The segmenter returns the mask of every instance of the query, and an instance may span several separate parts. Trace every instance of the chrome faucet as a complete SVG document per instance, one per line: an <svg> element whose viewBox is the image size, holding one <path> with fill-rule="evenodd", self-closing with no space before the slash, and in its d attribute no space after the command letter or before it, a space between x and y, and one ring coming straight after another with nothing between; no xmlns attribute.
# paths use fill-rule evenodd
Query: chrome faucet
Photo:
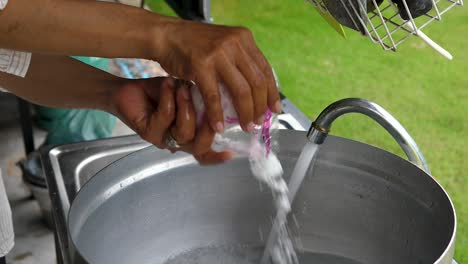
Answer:
<svg viewBox="0 0 468 264"><path fill-rule="evenodd" d="M336 101L323 110L316 120L313 123L307 135L308 139L317 144L322 144L330 131L331 125L338 117L348 113L361 113L373 119L387 130L393 137L401 147L410 161L418 166L429 174L430 174L430 170L424 157L416 143L406 130L393 116L380 106L367 100L356 98L349 98Z"/></svg>

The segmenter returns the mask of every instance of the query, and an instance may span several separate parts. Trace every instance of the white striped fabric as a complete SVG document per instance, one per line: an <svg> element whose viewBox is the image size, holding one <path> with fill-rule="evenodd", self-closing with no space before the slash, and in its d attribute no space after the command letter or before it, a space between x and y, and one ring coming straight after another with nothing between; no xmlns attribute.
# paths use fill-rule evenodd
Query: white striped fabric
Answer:
<svg viewBox="0 0 468 264"><path fill-rule="evenodd" d="M30 62L31 58L31 54L26 52L13 51L13 50L0 49L0 71L1 71L22 77L26 77L25 76L29 67Z"/></svg>
<svg viewBox="0 0 468 264"><path fill-rule="evenodd" d="M8 1L9 0L0 0L0 10L4 9Z"/></svg>
<svg viewBox="0 0 468 264"><path fill-rule="evenodd" d="M12 215L5 188L0 169L0 257L4 257L9 252L10 252L14 245L14 235ZM0 49L0 71L3 71L24 77L29 66L31 54L2 49ZM8 0L0 0L0 11L6 6Z"/></svg>
<svg viewBox="0 0 468 264"><path fill-rule="evenodd" d="M0 49L0 71L8 73L22 77L26 77L25 76L29 67L30 62L31 58L31 54L29 53L10 50ZM4 9L8 1L9 0L0 0L0 10Z"/></svg>
<svg viewBox="0 0 468 264"><path fill-rule="evenodd" d="M4 256L13 248L14 244L14 235L12 215L11 209L8 200L1 172L0 170L0 257Z"/></svg>

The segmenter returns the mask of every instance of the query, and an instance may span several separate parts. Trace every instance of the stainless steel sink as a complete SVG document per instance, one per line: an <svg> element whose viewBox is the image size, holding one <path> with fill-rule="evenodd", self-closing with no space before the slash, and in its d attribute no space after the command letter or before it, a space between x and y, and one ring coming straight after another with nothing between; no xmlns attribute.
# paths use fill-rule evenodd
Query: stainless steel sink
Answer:
<svg viewBox="0 0 468 264"><path fill-rule="evenodd" d="M55 234L58 263L72 263L70 255L73 255L73 249L69 244L66 226L69 208L71 203L81 187L87 181L98 172L113 162L133 152L141 149L149 145L138 136L134 135L107 139L45 148L41 149L41 158L52 204L52 212L56 230Z"/></svg>

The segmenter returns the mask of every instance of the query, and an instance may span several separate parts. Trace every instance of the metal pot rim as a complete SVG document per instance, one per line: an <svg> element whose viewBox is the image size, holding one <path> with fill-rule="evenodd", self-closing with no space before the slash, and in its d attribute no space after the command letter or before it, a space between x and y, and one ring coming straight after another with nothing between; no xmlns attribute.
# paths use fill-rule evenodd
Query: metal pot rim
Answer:
<svg viewBox="0 0 468 264"><path fill-rule="evenodd" d="M450 240L439 258L433 264L447 264L452 263L452 259L454 251L455 245L457 222L455 207L450 197L446 191L437 180L436 180L430 175L414 164L390 152L358 141L347 139L330 135L329 138L333 140L346 141L352 141L356 143L365 145L378 151L383 151L401 160L410 164L425 174L432 181L436 183L439 189L443 191L444 196L448 199L454 219L453 228ZM99 180L99 177L92 177L80 190L71 205L68 214L67 229L73 247L77 249L77 254L80 254L78 248L75 243L71 225L72 225L70 220L73 215L75 210L76 204L80 200L81 194L85 192L94 182ZM177 154L170 159L166 159L169 161L177 161L182 162L182 165L197 162L192 157L185 154L175 153ZM294 136L305 137L305 132L299 131L279 131L280 137L282 133L284 135L290 133L296 133ZM134 152L111 164L95 175L101 174L101 172L111 167L115 164L128 157L137 154ZM171 169L181 165L180 163L174 162L172 166L165 166L165 170ZM89 214L86 216L82 216L85 220ZM79 257L86 259L83 255ZM141 180L145 178L145 177L138 179ZM139 151L145 151L145 149ZM96 206L97 209L100 206ZM88 263L91 263L87 260ZM164 153L164 155L168 155Z"/></svg>

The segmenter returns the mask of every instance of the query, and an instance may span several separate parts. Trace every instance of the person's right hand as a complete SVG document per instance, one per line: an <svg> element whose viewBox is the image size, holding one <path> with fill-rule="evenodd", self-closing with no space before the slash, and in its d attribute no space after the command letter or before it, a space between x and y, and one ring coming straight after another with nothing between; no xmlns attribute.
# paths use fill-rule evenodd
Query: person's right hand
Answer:
<svg viewBox="0 0 468 264"><path fill-rule="evenodd" d="M263 116L268 106L274 112L281 112L281 105L278 91L271 67L256 45L252 34L248 29L240 27L231 27L207 24L179 19L175 19L170 21L165 28L164 38L159 38L156 42L155 53L154 57L168 73L182 79L194 81L200 89L207 111L206 115L208 123L214 131L223 132L224 126L224 121L218 86L219 81L226 84L239 117L242 128L246 131L251 132L255 124L262 124Z"/></svg>

